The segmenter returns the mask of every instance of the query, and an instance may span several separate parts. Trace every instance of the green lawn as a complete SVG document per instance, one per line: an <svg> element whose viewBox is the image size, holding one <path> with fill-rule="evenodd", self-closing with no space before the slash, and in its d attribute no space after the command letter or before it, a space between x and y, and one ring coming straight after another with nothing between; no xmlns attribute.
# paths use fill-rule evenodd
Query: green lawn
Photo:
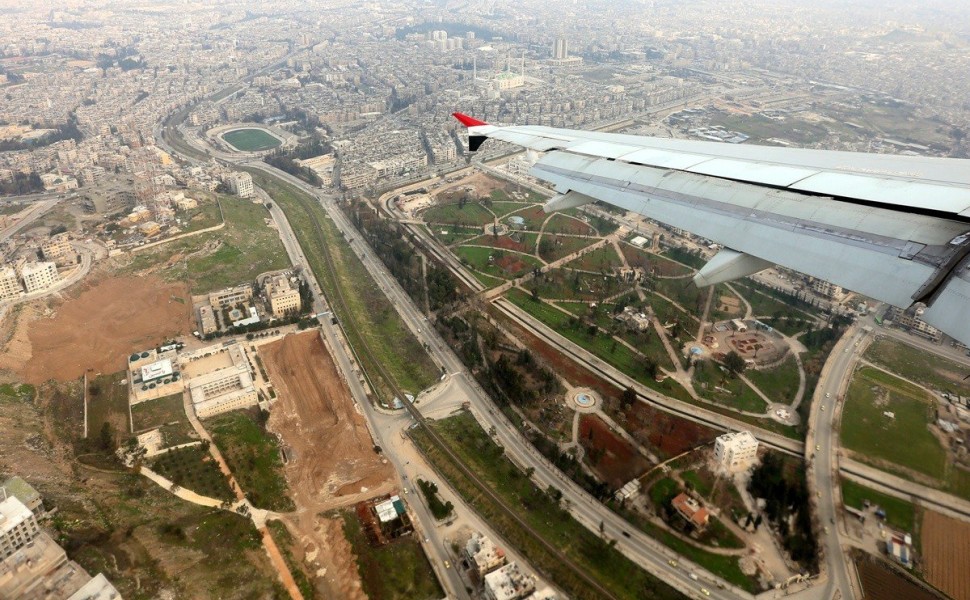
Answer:
<svg viewBox="0 0 970 600"><path fill-rule="evenodd" d="M156 399L149 400L136 404L131 407L132 418L135 432L149 430L173 422L188 422L184 409L182 394L178 393Z"/></svg>
<svg viewBox="0 0 970 600"><path fill-rule="evenodd" d="M432 235L442 242L443 244L448 245L458 242L463 242L482 235L483 231L481 227L458 227L451 225L427 225L428 229Z"/></svg>
<svg viewBox="0 0 970 600"><path fill-rule="evenodd" d="M530 206L530 204L520 202L502 201L493 201L489 207L500 219L505 216L511 213Z"/></svg>
<svg viewBox="0 0 970 600"><path fill-rule="evenodd" d="M598 248L568 263L566 267L588 271L603 272L611 272L613 268L620 267L623 263L612 244L611 244L606 246Z"/></svg>
<svg viewBox="0 0 970 600"><path fill-rule="evenodd" d="M695 269L660 255L640 249L628 243L621 243L620 247L630 266L641 268L649 275L664 277L685 277L694 273Z"/></svg>
<svg viewBox="0 0 970 600"><path fill-rule="evenodd" d="M372 600L428 600L442 598L444 595L430 564L416 537L404 537L378 548L373 547L370 543L353 511L342 511L341 515L344 525L344 533L351 546L357 559L358 569L366 596Z"/></svg>
<svg viewBox="0 0 970 600"><path fill-rule="evenodd" d="M288 495L288 489L282 470L283 466L276 437L262 429L248 413L237 411L214 417L206 422L206 428L210 431L217 446L226 460L234 476L246 495L256 507L277 511L289 511L295 508L293 501Z"/></svg>
<svg viewBox="0 0 970 600"><path fill-rule="evenodd" d="M584 567L588 574L620 599L650 598L654 599L681 598L679 594L641 569L598 536L581 525L559 507L554 497L557 490L541 490L536 488L527 477L504 456L503 450L492 441L468 412L436 422L433 426L463 462L474 472L546 541ZM578 600L603 598L601 594L537 540L532 533L523 528L459 470L451 459L431 443L429 436L423 428L412 429L412 437L438 471L459 493L481 515L546 578L553 581L570 596Z"/></svg>
<svg viewBox="0 0 970 600"><path fill-rule="evenodd" d="M845 402L842 419L842 440L845 447L854 451L860 460L881 459L924 474L941 482L945 476L946 452L926 426L934 420L935 407L924 391L897 378L867 366L854 374ZM893 420L883 415L884 410L895 413Z"/></svg>
<svg viewBox="0 0 970 600"><path fill-rule="evenodd" d="M428 223L443 224L455 226L481 226L494 222L494 217L491 212L476 202L467 202L461 209L457 203L451 203L432 207L421 213L421 217Z"/></svg>
<svg viewBox="0 0 970 600"><path fill-rule="evenodd" d="M200 444L166 451L152 460L150 468L182 487L202 495L224 500L233 500L234 496L227 480L213 459L204 445Z"/></svg>
<svg viewBox="0 0 970 600"><path fill-rule="evenodd" d="M239 129L222 134L221 138L237 149L244 152L261 151L275 148L281 145L280 140L274 136L260 129Z"/></svg>
<svg viewBox="0 0 970 600"><path fill-rule="evenodd" d="M533 205L513 213L513 215L524 219L526 229L533 231L539 231L545 221L550 215L544 212L543 208L539 205ZM508 223L508 218L504 218L503 221Z"/></svg>
<svg viewBox="0 0 970 600"><path fill-rule="evenodd" d="M250 170L255 182L269 193L285 213L320 285L344 325L344 331L370 379L377 388L376 395L391 400L391 383L406 391L416 393L426 388L440 377L440 372L356 255L344 240L320 204L296 188L257 170ZM384 382L377 367L363 351L364 345L389 372L394 382ZM332 257L336 276L329 269L326 258L328 254ZM346 305L335 302L339 291ZM314 217L320 225L319 232L314 225Z"/></svg>
<svg viewBox="0 0 970 600"><path fill-rule="evenodd" d="M458 257L474 269L492 276L507 279L512 279L530 272L536 267L543 265L538 259L531 255L510 251L486 247L472 246L459 246L455 252Z"/></svg>
<svg viewBox="0 0 970 600"><path fill-rule="evenodd" d="M799 385L798 366L793 356L789 355L782 364L774 368L762 370L749 369L744 372L745 376L766 395L775 402L789 404L794 401Z"/></svg>
<svg viewBox="0 0 970 600"><path fill-rule="evenodd" d="M552 262L582 249L596 242L596 238L590 238L554 235L547 232L543 234L538 247L540 257L547 262Z"/></svg>
<svg viewBox="0 0 970 600"><path fill-rule="evenodd" d="M900 376L933 389L954 393L964 396L970 395L970 380L964 380L970 368L932 353L926 352L893 339L880 337L866 351L866 358L885 367Z"/></svg>
<svg viewBox="0 0 970 600"><path fill-rule="evenodd" d="M905 532L915 533L915 525L917 518L917 508L913 503L878 492L846 478L841 478L841 489L843 504L862 510L864 505L863 500L869 500L872 504L883 508L887 515L887 523Z"/></svg>
<svg viewBox="0 0 970 600"><path fill-rule="evenodd" d="M706 398L737 410L758 413L764 413L767 407L763 399L738 377L733 377L723 372L718 364L712 361L706 360L697 363L694 373L694 387L699 395Z"/></svg>
<svg viewBox="0 0 970 600"><path fill-rule="evenodd" d="M220 230L178 240L135 254L129 270L140 271L161 263L171 263L159 272L165 279L188 281L192 294L200 294L254 280L257 275L267 271L285 269L291 264L276 230L267 226L264 220L269 218L269 212L261 205L237 197L222 197L221 202L227 226Z"/></svg>
<svg viewBox="0 0 970 600"><path fill-rule="evenodd" d="M596 236L596 231L590 226L582 220L562 213L557 213L546 223L544 232L549 233L578 234L576 235Z"/></svg>

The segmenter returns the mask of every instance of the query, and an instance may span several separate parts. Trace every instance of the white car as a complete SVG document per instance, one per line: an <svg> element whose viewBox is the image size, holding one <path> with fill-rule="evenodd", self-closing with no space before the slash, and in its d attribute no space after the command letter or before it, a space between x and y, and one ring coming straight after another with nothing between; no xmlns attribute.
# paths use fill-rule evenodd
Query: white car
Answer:
<svg viewBox="0 0 970 600"><path fill-rule="evenodd" d="M831 393L826 393L825 396L826 398L830 398L831 397Z"/></svg>

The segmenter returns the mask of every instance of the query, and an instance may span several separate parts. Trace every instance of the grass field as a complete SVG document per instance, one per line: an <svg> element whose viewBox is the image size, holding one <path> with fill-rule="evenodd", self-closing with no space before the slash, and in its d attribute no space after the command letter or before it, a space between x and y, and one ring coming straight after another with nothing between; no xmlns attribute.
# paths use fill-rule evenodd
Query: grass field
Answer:
<svg viewBox="0 0 970 600"><path fill-rule="evenodd" d="M643 571L609 544L574 520L547 491L536 488L528 478L503 455L503 450L490 439L469 413L435 422L434 427L463 462L480 477L544 539L583 566L593 578L617 597L623 599L651 598L659 600L682 597L664 583ZM542 545L533 535L505 513L454 465L451 459L432 444L426 431L419 427L411 433L416 443L428 457L437 470L480 515L487 519L500 535L519 551L547 578L553 581L571 597L580 600L602 598L600 594Z"/></svg>
<svg viewBox="0 0 970 600"><path fill-rule="evenodd" d="M188 423L184 410L182 394L178 393L167 396L142 402L131 407L134 432L139 432L155 428L173 422L183 422Z"/></svg>
<svg viewBox="0 0 970 600"><path fill-rule="evenodd" d="M738 377L732 377L723 372L717 364L706 360L697 362L694 373L694 386L699 395L726 406L742 411L758 413L764 413L767 407L763 399Z"/></svg>
<svg viewBox="0 0 970 600"><path fill-rule="evenodd" d="M544 230L547 233L557 233L583 235L592 236L596 235L596 231L582 220L560 213L556 213L546 224Z"/></svg>
<svg viewBox="0 0 970 600"><path fill-rule="evenodd" d="M200 294L254 280L257 275L267 271L285 269L291 265L277 232L265 224L264 219L269 218L269 213L262 205L234 197L222 197L221 202L226 221L226 228L171 242L136 254L128 270L141 271L162 264L159 274L166 279L187 281L193 294Z"/></svg>
<svg viewBox="0 0 970 600"><path fill-rule="evenodd" d="M295 508L293 501L287 494L287 485L282 471L283 467L276 438L261 428L248 413L236 411L214 417L206 422L207 429L212 433L213 439L229 465L234 476L246 495L256 507L277 511L289 511Z"/></svg>
<svg viewBox="0 0 970 600"><path fill-rule="evenodd" d="M883 337L877 339L867 350L865 356L870 360L883 366L902 377L936 390L955 393L964 396L970 395L970 381L964 380L968 367L934 354L926 352L893 339Z"/></svg>
<svg viewBox="0 0 970 600"><path fill-rule="evenodd" d="M337 315L345 325L344 330L353 348L358 349L366 342L375 358L387 368L397 387L415 393L426 388L440 377L440 372L356 255L349 247L320 204L292 186L253 168L251 172L256 183L267 191L284 211L322 289L337 311ZM366 356L359 353L363 368L377 387L376 393L390 401L390 383L380 380L377 367L369 362ZM346 304L346 310L334 301L339 289ZM331 273L326 260L327 253L332 257L336 278ZM319 235L313 224L313 216L319 220L323 236Z"/></svg>
<svg viewBox="0 0 970 600"><path fill-rule="evenodd" d="M529 204L520 202L500 201L493 201L489 207L500 219L505 216L513 212L520 210L529 206Z"/></svg>
<svg viewBox="0 0 970 600"><path fill-rule="evenodd" d="M615 249L611 244L592 251L570 262L565 266L582 270L600 272L610 272L613 268L621 266L623 264Z"/></svg>
<svg viewBox="0 0 970 600"><path fill-rule="evenodd" d="M915 533L915 527L917 519L917 508L913 503L891 496L876 491L848 479L842 478L841 483L842 500L844 505L863 510L863 501L868 500L874 505L881 507L887 514L886 520L892 526L909 533Z"/></svg>
<svg viewBox="0 0 970 600"><path fill-rule="evenodd" d="M794 401L799 385L798 366L793 356L789 355L782 364L774 368L762 370L748 369L744 373L747 378L774 402L789 404Z"/></svg>
<svg viewBox="0 0 970 600"><path fill-rule="evenodd" d="M100 375L88 380L87 403L88 438L97 439L105 423L109 423L115 440L119 442L130 435L131 428L129 419L128 402L128 387L126 383L122 383L127 378L124 370L114 374Z"/></svg>
<svg viewBox="0 0 970 600"><path fill-rule="evenodd" d="M372 600L430 600L444 597L443 592L423 550L415 537L404 537L378 548L373 547L369 542L354 512L346 511L341 513L344 524L344 534L350 543L357 558L357 563L365 594Z"/></svg>
<svg viewBox="0 0 970 600"><path fill-rule="evenodd" d="M199 494L223 500L232 500L234 496L227 480L204 446L200 444L166 451L152 460L151 469L182 487L193 491Z"/></svg>
<svg viewBox="0 0 970 600"><path fill-rule="evenodd" d="M473 238L481 236L483 231L480 227L458 227L451 225L427 225L428 229L432 235L446 245L466 241Z"/></svg>
<svg viewBox="0 0 970 600"><path fill-rule="evenodd" d="M480 226L494 222L494 215L476 202L467 202L461 209L457 203L434 206L423 212L420 216L428 223L445 224L459 226Z"/></svg>
<svg viewBox="0 0 970 600"><path fill-rule="evenodd" d="M845 447L854 451L859 458L868 462L879 459L922 473L938 481L944 480L946 465L946 452L926 426L934 420L934 407L924 391L893 376L866 366L854 374L845 402L842 419L842 438ZM883 415L884 410L895 413L893 420Z"/></svg>
<svg viewBox="0 0 970 600"><path fill-rule="evenodd" d="M539 243L539 254L542 259L548 262L552 262L582 249L594 243L597 239L584 237L562 236L548 233L544 233Z"/></svg>
<svg viewBox="0 0 970 600"><path fill-rule="evenodd" d="M281 145L281 141L274 136L260 129L246 128L248 129L240 129L228 132L221 135L222 139L237 149L244 152L260 151L272 149Z"/></svg>
<svg viewBox="0 0 970 600"><path fill-rule="evenodd" d="M494 277L499 277L505 279L512 279L523 275L529 272L534 268L542 264L536 257L527 254L485 247L471 246L460 246L455 250L455 254L474 269ZM491 262L488 257L492 257Z"/></svg>

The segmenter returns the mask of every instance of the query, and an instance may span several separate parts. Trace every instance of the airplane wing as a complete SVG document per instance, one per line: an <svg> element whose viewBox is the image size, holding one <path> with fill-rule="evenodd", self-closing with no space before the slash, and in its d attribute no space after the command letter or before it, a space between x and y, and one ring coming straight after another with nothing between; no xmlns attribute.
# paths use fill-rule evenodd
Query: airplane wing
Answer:
<svg viewBox="0 0 970 600"><path fill-rule="evenodd" d="M558 194L545 205L547 213L599 200L707 238L725 247L694 278L699 286L745 277L776 263L902 308L925 306L920 318L970 346L970 160L903 156L742 145L591 132L535 126L498 127L456 112L454 116L468 128L470 150L475 151L487 139L497 139L545 153L532 167L531 175L553 184Z"/></svg>

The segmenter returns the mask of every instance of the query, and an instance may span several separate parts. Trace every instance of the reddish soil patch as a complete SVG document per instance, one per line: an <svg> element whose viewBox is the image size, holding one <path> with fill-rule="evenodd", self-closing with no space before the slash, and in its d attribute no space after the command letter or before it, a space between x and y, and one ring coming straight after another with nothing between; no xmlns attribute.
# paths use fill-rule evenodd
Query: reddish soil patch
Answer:
<svg viewBox="0 0 970 600"><path fill-rule="evenodd" d="M55 313L51 319L39 319L30 324L29 337L32 355L22 370L22 376L25 381L36 384L49 380L67 381L79 378L89 369L95 372L116 372L124 366L126 356L135 351L151 347L192 330L191 297L185 283L167 283L155 277L114 277L100 280L85 288L77 295L54 307Z"/></svg>
<svg viewBox="0 0 970 600"><path fill-rule="evenodd" d="M528 269L529 265L515 255L507 254L506 255L499 257L494 261L496 265L510 275L514 277Z"/></svg>
<svg viewBox="0 0 970 600"><path fill-rule="evenodd" d="M865 558L857 561L857 567L863 590L865 600L938 600L938 596L920 587L905 577L893 571L879 559L871 558Z"/></svg>
<svg viewBox="0 0 970 600"><path fill-rule="evenodd" d="M268 427L282 436L283 444L291 449L292 458L284 470L298 510L286 517L304 551L304 560L310 564L312 572L326 573L314 583L326 593L323 597L364 598L353 555L340 527L340 521L321 517L322 513L388 492L394 488L393 471L374 450L374 443L363 417L358 411L348 388L318 332L314 331L288 335L279 341L261 346L259 352L280 399L272 406Z"/></svg>
<svg viewBox="0 0 970 600"><path fill-rule="evenodd" d="M667 413L638 401L626 413L625 428L632 436L645 445L659 449L663 457L671 457L713 440L718 433L708 427Z"/></svg>
<svg viewBox="0 0 970 600"><path fill-rule="evenodd" d="M970 523L959 521L932 511L926 511L922 522L921 537L924 559L924 568L927 581L956 600L970 600L970 571L967 567L970 563Z"/></svg>
<svg viewBox="0 0 970 600"><path fill-rule="evenodd" d="M585 449L587 457L602 480L617 489L645 472L649 465L648 461L629 443L611 431L608 425L595 415L586 414L580 417L578 436L578 440Z"/></svg>
<svg viewBox="0 0 970 600"><path fill-rule="evenodd" d="M521 252L530 252L532 248L528 248L524 242L516 241L505 235L497 237L490 235L485 235L478 239L475 243L486 246Z"/></svg>

